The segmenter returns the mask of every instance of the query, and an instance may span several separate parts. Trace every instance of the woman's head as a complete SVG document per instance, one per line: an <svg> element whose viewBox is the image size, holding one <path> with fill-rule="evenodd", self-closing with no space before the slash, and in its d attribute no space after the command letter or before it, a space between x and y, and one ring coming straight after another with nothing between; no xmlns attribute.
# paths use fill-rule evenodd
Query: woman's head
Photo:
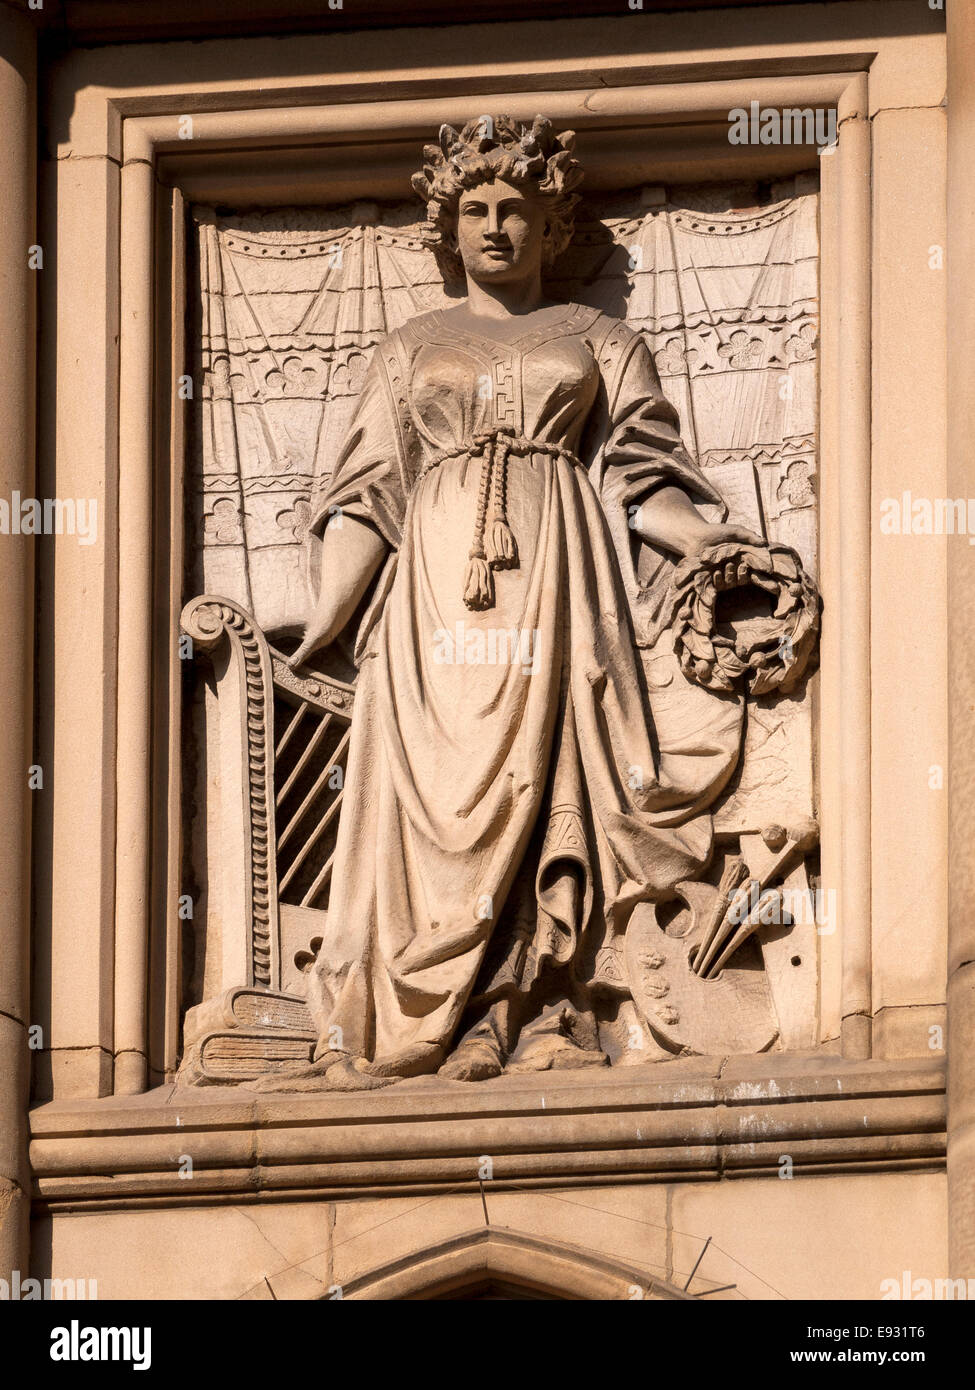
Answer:
<svg viewBox="0 0 975 1390"><path fill-rule="evenodd" d="M460 133L445 125L440 129L439 146L424 147L424 169L413 177L413 187L427 204L427 243L433 249L446 279L460 277L465 270L476 279L501 280L522 274L539 262L546 265L566 247L572 235L573 212L579 198L572 191L582 179L582 168L572 154L574 133L554 134L550 121L538 115L530 126L516 125L508 116L484 117L469 122Z"/></svg>

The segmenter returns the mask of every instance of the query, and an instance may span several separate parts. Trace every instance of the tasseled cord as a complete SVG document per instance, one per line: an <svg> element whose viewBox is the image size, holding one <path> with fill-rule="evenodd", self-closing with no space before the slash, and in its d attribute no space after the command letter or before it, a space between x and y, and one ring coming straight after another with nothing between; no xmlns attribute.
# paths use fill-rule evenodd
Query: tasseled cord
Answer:
<svg viewBox="0 0 975 1390"><path fill-rule="evenodd" d="M484 610L494 605L494 588L492 572L485 553L484 542L488 500L491 488L494 444L491 439L483 445L483 459L480 479L474 538L465 576L464 603L471 610Z"/></svg>
<svg viewBox="0 0 975 1390"><path fill-rule="evenodd" d="M499 437L495 445L492 475L492 509L493 517L489 533L487 555L490 566L494 569L512 569L518 566L517 544L506 517L506 491L509 445L506 439Z"/></svg>

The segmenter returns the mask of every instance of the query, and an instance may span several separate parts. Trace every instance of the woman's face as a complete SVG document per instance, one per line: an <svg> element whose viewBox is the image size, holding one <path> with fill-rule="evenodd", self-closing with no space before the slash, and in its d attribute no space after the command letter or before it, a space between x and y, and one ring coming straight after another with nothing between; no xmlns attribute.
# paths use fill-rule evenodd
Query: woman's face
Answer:
<svg viewBox="0 0 975 1390"><path fill-rule="evenodd" d="M467 275L477 282L508 283L535 278L540 272L547 226L547 215L541 203L510 183L497 180L481 184L461 194L458 207L457 226L458 247Z"/></svg>

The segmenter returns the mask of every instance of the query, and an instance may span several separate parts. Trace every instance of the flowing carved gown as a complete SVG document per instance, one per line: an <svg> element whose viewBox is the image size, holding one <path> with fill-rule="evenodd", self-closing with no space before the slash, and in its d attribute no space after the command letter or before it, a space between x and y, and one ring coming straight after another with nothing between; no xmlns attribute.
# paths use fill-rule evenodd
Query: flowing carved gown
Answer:
<svg viewBox="0 0 975 1390"><path fill-rule="evenodd" d="M520 337L506 321L497 338L454 327L450 310L419 316L376 347L349 435L312 527L320 533L336 514L366 520L391 549L360 630L355 715L326 928L310 999L322 1031L319 1051L336 1046L398 1075L434 1069L449 1049L469 1001L532 988L546 968L570 965L587 983L624 990L620 938L635 902L669 898L677 881L699 874L712 852L711 803L734 769L740 743L741 701L718 698L684 681L657 616L672 562L658 556L655 571L638 579L626 510L662 483L679 485L697 502L721 501L680 447L676 414L663 396L648 347L628 326L593 309L571 304L550 310ZM517 568L494 570L492 606L474 611L465 604L465 575L484 477L483 455L471 442L495 430L522 442L508 456L503 504L518 550ZM520 642L514 662L501 634Z"/></svg>

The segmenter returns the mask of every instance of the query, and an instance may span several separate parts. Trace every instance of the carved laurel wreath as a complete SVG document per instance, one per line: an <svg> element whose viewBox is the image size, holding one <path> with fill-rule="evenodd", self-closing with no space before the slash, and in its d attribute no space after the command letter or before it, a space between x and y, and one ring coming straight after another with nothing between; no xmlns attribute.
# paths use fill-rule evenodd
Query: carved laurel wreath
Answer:
<svg viewBox="0 0 975 1390"><path fill-rule="evenodd" d="M722 543L681 561L674 572L671 593L674 617L675 650L685 676L714 691L733 691L743 677L749 693L757 697L774 690L785 694L801 680L814 654L819 627L820 598L815 584L805 573L798 555L790 548L776 543L763 548L739 543ZM719 592L748 585L763 590L772 597L772 616L744 621L733 635L718 630L716 614ZM728 583L729 569L734 578Z"/></svg>

